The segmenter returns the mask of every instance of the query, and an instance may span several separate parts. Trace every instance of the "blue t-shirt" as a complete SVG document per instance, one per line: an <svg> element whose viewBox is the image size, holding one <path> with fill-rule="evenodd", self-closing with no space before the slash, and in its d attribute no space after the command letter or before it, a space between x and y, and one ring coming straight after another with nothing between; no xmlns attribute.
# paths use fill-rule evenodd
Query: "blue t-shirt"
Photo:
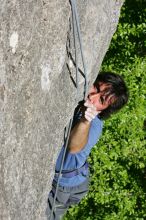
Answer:
<svg viewBox="0 0 146 220"><path fill-rule="evenodd" d="M79 152L74 154L69 152L67 152L64 163L63 167L63 171L71 171L79 168L83 166L89 155L92 148L97 142L102 132L103 125L103 121L101 121L97 116L96 118L92 120L91 125L89 131L88 141L84 148ZM59 181L59 185L64 186L75 186L80 184L84 182L86 178L86 176L84 176L81 174L80 174L70 178L61 177ZM56 171L59 172L61 165L62 156L64 151L64 146L63 146L58 157L56 164ZM57 177L53 178L57 181ZM85 171L83 172L89 172L87 171L89 170ZM85 175L88 173L84 173Z"/></svg>

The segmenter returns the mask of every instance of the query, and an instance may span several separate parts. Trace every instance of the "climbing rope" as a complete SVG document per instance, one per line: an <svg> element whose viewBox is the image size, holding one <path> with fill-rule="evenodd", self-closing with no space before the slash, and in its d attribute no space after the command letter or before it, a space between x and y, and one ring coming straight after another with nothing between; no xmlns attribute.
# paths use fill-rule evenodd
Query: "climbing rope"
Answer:
<svg viewBox="0 0 146 220"><path fill-rule="evenodd" d="M85 59L83 51L82 41L80 27L79 22L80 24L79 20L78 13L77 13L76 0L71 0L73 19L74 31L73 36L74 34L74 39L76 42L76 33L75 29L77 29L78 39L80 47L82 61L83 65L84 73L85 80L84 89L84 98L88 97L87 96L88 87L87 74L87 70L86 66ZM76 65L76 76L78 79L78 68L77 66L78 62L77 49L77 45L75 45L75 49L76 53L75 62L77 62Z"/></svg>
<svg viewBox="0 0 146 220"><path fill-rule="evenodd" d="M79 73L78 64L77 47L77 39L76 32L78 36L78 39L80 47L82 61L83 65L85 81L84 88L84 98L86 98L87 94L88 87L87 74L87 70L86 66L85 59L83 51L82 41L80 27L79 22L80 24L79 20L78 13L77 13L76 0L70 0L72 9L72 13L73 27L74 44L75 46L75 56L76 72L76 77L77 93L77 97L78 95L78 91L79 87L78 82L78 74L79 76L78 71Z"/></svg>
<svg viewBox="0 0 146 220"><path fill-rule="evenodd" d="M82 42L80 29L78 13L77 14L76 0L70 0L72 12L73 31L74 42L75 52L75 59L76 73L76 77L77 97L77 101L80 101L78 100L79 96L79 78L78 80L79 73L78 62L77 45L77 37L79 42L80 48L82 61L84 72L85 81L84 88L84 98L86 98L87 94L87 73L87 69L85 63L85 58L84 58ZM53 214L55 208L55 204L58 190L59 186L59 181L61 177L62 173L63 166L65 158L67 148L70 134L72 126L73 118L73 114L71 119L70 119L65 142L64 150L62 158L61 165L58 177L55 194L54 196L53 203L49 220L52 220Z"/></svg>

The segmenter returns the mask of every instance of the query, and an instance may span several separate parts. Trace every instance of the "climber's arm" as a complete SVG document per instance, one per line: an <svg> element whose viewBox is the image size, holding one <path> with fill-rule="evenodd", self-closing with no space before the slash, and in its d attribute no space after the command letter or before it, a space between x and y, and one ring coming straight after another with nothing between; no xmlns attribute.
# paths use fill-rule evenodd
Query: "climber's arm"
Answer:
<svg viewBox="0 0 146 220"><path fill-rule="evenodd" d="M82 150L86 144L88 140L88 136L91 122L97 115L100 112L97 112L95 107L90 103L86 101L84 105L87 107L84 117L75 125L71 132L69 140L68 148L71 153L76 153Z"/></svg>

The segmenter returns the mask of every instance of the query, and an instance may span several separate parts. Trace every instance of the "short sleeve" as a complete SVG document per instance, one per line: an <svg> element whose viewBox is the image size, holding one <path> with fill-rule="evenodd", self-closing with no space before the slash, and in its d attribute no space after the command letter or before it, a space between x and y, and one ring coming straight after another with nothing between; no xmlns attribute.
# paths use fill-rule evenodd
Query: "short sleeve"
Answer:
<svg viewBox="0 0 146 220"><path fill-rule="evenodd" d="M98 141L101 135L103 126L103 122L97 117L91 122L91 124L89 132L88 141L84 148L79 152L75 154L68 152L67 152L64 163L63 168L63 170L71 170L76 169L80 167L84 164L86 160L89 155L92 148ZM58 158L56 166L56 170L59 170L59 168L61 164L61 159L63 154L64 148L64 146L61 150L60 154Z"/></svg>
<svg viewBox="0 0 146 220"><path fill-rule="evenodd" d="M103 121L101 121L97 116L93 121L92 119L91 126L89 132L88 141L84 148L79 152L78 151L77 156L81 155L85 157L87 157L89 155L92 148L98 141L102 133L103 125Z"/></svg>

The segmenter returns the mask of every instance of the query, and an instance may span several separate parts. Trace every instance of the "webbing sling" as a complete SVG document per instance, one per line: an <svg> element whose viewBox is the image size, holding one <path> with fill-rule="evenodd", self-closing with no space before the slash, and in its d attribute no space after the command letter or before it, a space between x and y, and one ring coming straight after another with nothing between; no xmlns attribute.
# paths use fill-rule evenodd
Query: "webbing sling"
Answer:
<svg viewBox="0 0 146 220"><path fill-rule="evenodd" d="M66 178L70 178L76 176L80 174L84 175L83 172L87 170L88 166L87 160L83 165L83 166L79 168L72 171L62 171L61 176L61 177ZM59 174L60 173L56 171L55 173L55 177L57 177L58 179Z"/></svg>
<svg viewBox="0 0 146 220"><path fill-rule="evenodd" d="M87 72L83 50L81 36L79 21L78 12L77 14L76 0L70 0L71 7L72 13L73 31L74 42L75 52L75 57L76 75L76 80L77 92L76 97L77 95L77 101L80 101L78 100L79 94L79 88L78 77L79 73L78 68L78 64L77 47L77 36L78 38L78 39L80 47L82 61L83 65L85 81L84 88L84 98L86 98L87 94ZM60 170L58 176L58 177L55 194L54 196L53 203L49 220L52 220L53 214L53 212L55 208L55 203L57 195L59 184L59 180L60 180L63 167L65 156L68 144L70 133L72 125L73 119L73 115L71 119L70 119L68 128L67 135L65 142L64 151L62 158Z"/></svg>

